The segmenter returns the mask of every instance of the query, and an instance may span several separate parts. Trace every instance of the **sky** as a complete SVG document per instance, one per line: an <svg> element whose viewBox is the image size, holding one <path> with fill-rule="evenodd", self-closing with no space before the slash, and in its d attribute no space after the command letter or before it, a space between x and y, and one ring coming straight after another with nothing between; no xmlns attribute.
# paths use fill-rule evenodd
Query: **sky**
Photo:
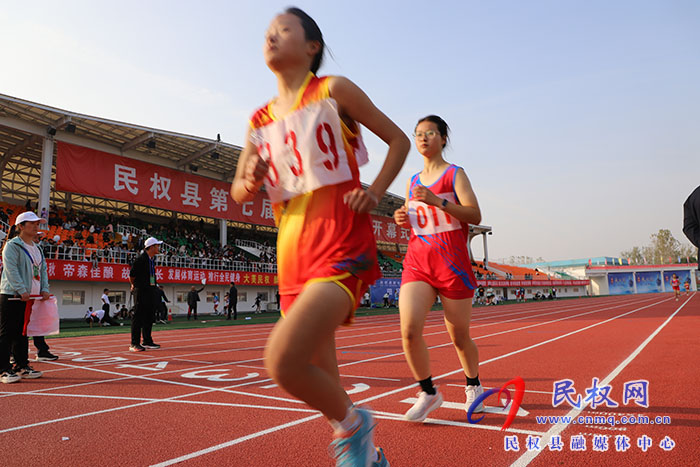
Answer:
<svg viewBox="0 0 700 467"><path fill-rule="evenodd" d="M668 228L677 240L689 244L682 232L683 202L700 181L700 2L691 0L625 1L370 1L338 2L306 0L295 3L271 1L47 1L18 2L0 1L0 93L76 112L215 139L218 132L224 141L242 146L249 114L276 94L276 79L263 62L262 49L265 30L274 16L290 5L301 7L318 22L330 52L318 74L343 75L355 82L409 136L419 118L429 114L441 115L453 131L444 158L464 168L479 200L484 224L494 228L487 245L492 261L521 255L554 260L619 255L622 250L649 244L649 235ZM360 171L363 182L372 183L386 155L386 145L365 129L363 134L372 161ZM413 146L405 164L389 191L404 196L407 178L422 169L422 157ZM476 258L484 257L479 238L472 245Z"/></svg>

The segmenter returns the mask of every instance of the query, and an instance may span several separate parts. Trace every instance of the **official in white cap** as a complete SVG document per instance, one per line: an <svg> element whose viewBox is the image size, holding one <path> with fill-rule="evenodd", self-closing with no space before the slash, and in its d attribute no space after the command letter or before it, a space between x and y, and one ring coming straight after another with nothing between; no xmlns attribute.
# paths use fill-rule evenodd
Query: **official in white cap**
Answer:
<svg viewBox="0 0 700 467"><path fill-rule="evenodd" d="M30 379L42 376L42 372L33 370L28 363L28 339L23 334L25 309L30 301L30 295L39 296L44 300L49 298L49 288L46 261L42 252L33 241L38 231L38 225L41 220L34 212L28 211L18 215L15 221L15 226L18 236L8 241L2 251L3 268L0 283L0 382L5 383L12 383L24 378ZM10 351L15 359L15 367L10 366Z"/></svg>
<svg viewBox="0 0 700 467"><path fill-rule="evenodd" d="M144 252L135 261L131 268L129 279L135 304L131 328L131 343L129 350L135 352L139 352L149 349L157 349L161 347L154 342L151 335L154 315L158 305L160 295L158 289L155 262L155 257L160 251L160 246L163 242L153 237L149 237L144 244Z"/></svg>

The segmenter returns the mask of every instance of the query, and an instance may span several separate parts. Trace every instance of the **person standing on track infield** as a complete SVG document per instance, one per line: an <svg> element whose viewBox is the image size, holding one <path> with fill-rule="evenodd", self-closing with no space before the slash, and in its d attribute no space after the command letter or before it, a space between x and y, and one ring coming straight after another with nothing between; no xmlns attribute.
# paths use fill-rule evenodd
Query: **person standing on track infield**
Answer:
<svg viewBox="0 0 700 467"><path fill-rule="evenodd" d="M333 447L338 466L388 466L383 450L373 447L374 419L368 410L354 406L341 385L337 363L334 333L339 326L351 323L362 294L380 275L375 241L369 212L374 209L403 164L410 144L403 132L375 106L361 89L344 77L316 77L325 50L322 33L313 19L297 8L290 8L273 19L265 35L264 57L269 68L276 75L279 95L253 114L245 147L241 154L230 194L238 204L251 201L264 183L272 203L278 228L277 257L282 319L277 322L268 340L264 357L268 373L281 388L323 413L334 429ZM367 161L367 153L360 135L360 123L389 145L387 157L375 181L366 190L361 187L358 167ZM301 463L316 463L304 459Z"/></svg>
<svg viewBox="0 0 700 467"><path fill-rule="evenodd" d="M424 169L410 178L407 185L406 204L395 211L394 219L399 226L411 228L408 250L404 259L399 304L403 348L410 368L421 389L417 402L404 414L407 420L420 422L443 403L443 397L432 382L428 350L423 334L426 317L437 297L441 300L444 312L444 321L464 371L466 379L466 412L483 391L478 374L478 350L469 333L472 308L472 299L477 283L472 271L467 245L470 224L479 224L481 217L479 205L466 173L462 168L444 161L443 151L448 141L449 127L441 117L431 115L419 120L415 130L415 141L418 151L423 157ZM483 411L483 405L479 404L475 411Z"/></svg>
<svg viewBox="0 0 700 467"><path fill-rule="evenodd" d="M237 318L237 297L238 299L237 290L234 281L231 281L230 285L229 294L229 301L227 313L227 320L230 320L232 312L233 310L233 319L236 320Z"/></svg>
<svg viewBox="0 0 700 467"><path fill-rule="evenodd" d="M34 299L29 296L41 296L41 301L49 298L49 287L46 262L43 253L34 241L41 219L34 212L28 211L17 216L14 227L19 231L17 236L8 240L2 251L2 273L0 279L0 382L5 383L16 383L22 378L30 379L42 377L42 372L34 370L28 363L28 338L23 333L26 308L31 307ZM14 368L10 363L10 352L15 360Z"/></svg>
<svg viewBox="0 0 700 467"><path fill-rule="evenodd" d="M197 290L195 286L191 286L191 290L190 290L187 295L188 311L187 318L189 321L192 313L194 314L193 319L196 320L198 319L197 314L198 302L200 301L199 292L204 291L204 286Z"/></svg>
<svg viewBox="0 0 700 467"><path fill-rule="evenodd" d="M160 296L157 285L155 258L159 252L161 241L151 237L144 242L144 252L135 261L130 270L129 279L134 300L134 309L131 328L131 343L129 350L135 352L140 352L146 349L159 349L159 345L154 343L151 335L154 314L158 306Z"/></svg>

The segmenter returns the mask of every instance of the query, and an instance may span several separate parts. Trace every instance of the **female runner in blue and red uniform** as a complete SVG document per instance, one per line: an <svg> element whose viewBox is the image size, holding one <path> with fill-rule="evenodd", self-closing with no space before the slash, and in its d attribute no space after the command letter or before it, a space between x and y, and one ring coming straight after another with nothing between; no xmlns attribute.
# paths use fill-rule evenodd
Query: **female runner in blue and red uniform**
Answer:
<svg viewBox="0 0 700 467"><path fill-rule="evenodd" d="M399 305L403 346L408 363L414 376L421 388L417 403L404 415L407 420L420 422L442 404L443 398L432 383L428 350L422 335L427 315L438 295L443 305L445 323L466 376L466 411L483 391L478 376L478 350L469 333L473 296L477 283L472 271L467 245L470 224L478 224L481 220L480 208L470 183L463 169L444 160L442 152L448 141L448 126L442 118L432 115L419 120L415 130L415 141L418 151L423 157L424 169L409 180L405 205L395 211L394 218L398 225L411 228L408 250L403 263L402 285L400 290ZM475 411L482 411L484 406L480 404Z"/></svg>

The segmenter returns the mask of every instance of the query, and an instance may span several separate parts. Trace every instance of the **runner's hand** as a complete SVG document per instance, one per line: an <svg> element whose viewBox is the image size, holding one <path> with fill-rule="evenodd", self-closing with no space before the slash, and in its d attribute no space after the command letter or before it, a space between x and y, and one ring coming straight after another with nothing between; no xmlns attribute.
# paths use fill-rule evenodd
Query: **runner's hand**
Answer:
<svg viewBox="0 0 700 467"><path fill-rule="evenodd" d="M437 206L442 203L442 199L437 196L430 190L426 187L421 185L417 185L413 190L414 197L417 201L421 201L429 205Z"/></svg>
<svg viewBox="0 0 700 467"><path fill-rule="evenodd" d="M394 212L394 219L396 224L400 226L405 226L409 224L409 218L407 208L404 204Z"/></svg>
<svg viewBox="0 0 700 467"><path fill-rule="evenodd" d="M246 191L253 193L258 192L267 173L270 165L257 154L251 154L245 170L243 180Z"/></svg>
<svg viewBox="0 0 700 467"><path fill-rule="evenodd" d="M365 190L361 188L356 188L344 194L343 200L351 210L360 213L368 213L378 205L378 198L368 190Z"/></svg>

